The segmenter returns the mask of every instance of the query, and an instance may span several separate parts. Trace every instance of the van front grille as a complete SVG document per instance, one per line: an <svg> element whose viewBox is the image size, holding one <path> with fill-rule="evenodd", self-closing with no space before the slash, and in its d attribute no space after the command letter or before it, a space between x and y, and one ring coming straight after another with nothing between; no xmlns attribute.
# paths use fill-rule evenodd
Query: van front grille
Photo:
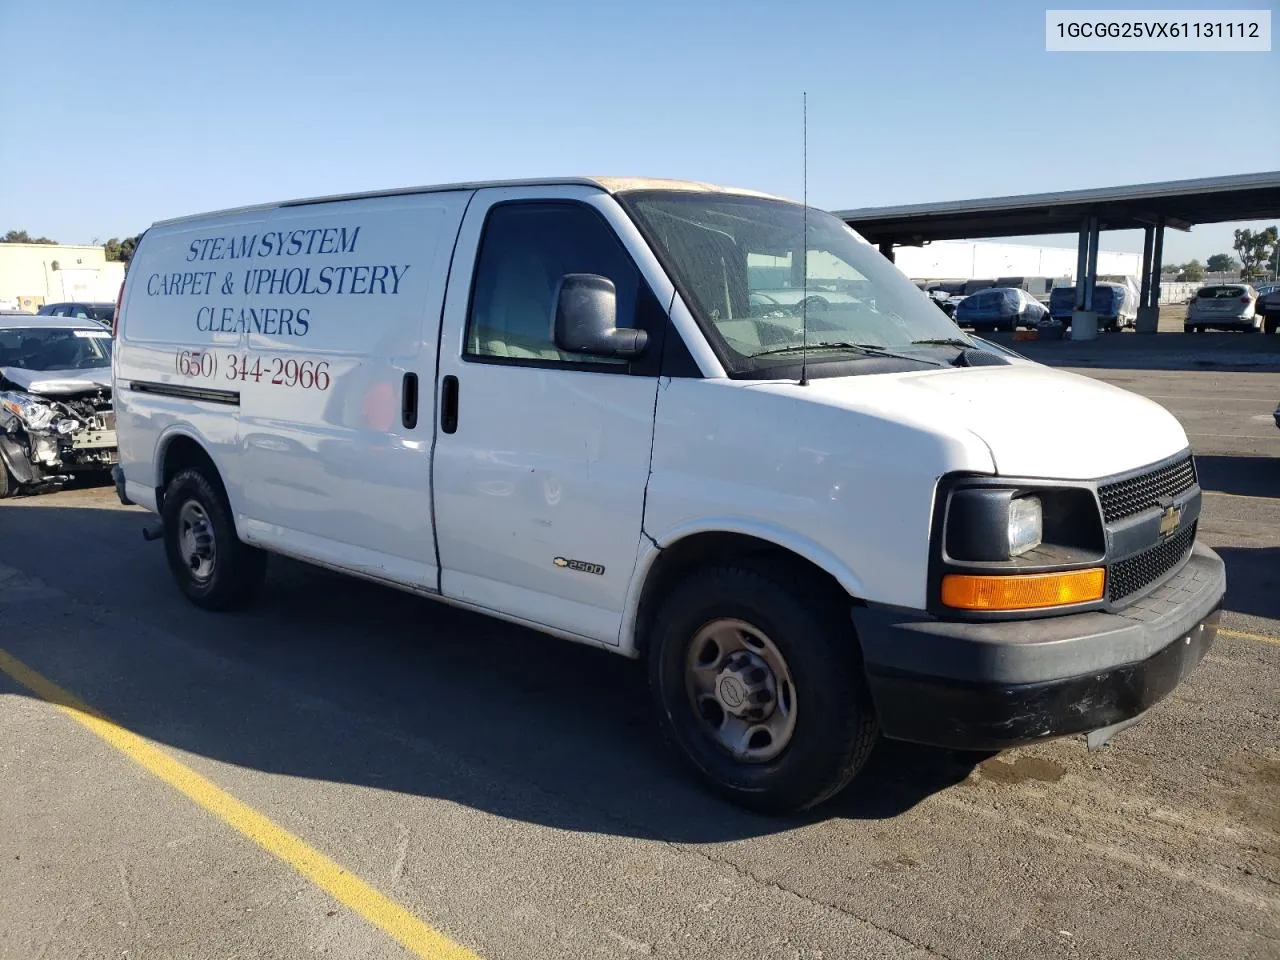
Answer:
<svg viewBox="0 0 1280 960"><path fill-rule="evenodd" d="M1180 564L1190 554L1195 538L1196 524L1192 524L1167 540L1136 555L1112 564L1108 570L1107 585L1109 602L1114 603L1140 591L1161 578Z"/></svg>
<svg viewBox="0 0 1280 960"><path fill-rule="evenodd" d="M1189 455L1183 459L1142 474L1102 485L1098 491L1106 524L1135 515L1160 504L1162 498L1177 496L1196 485L1197 479L1193 458Z"/></svg>

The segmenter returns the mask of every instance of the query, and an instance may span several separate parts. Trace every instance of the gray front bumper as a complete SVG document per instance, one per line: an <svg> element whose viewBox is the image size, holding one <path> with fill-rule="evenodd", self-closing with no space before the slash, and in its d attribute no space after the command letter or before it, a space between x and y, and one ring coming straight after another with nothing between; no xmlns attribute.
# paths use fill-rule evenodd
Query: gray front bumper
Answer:
<svg viewBox="0 0 1280 960"><path fill-rule="evenodd" d="M1104 727L1137 715L1168 694L1196 665L1215 639L1218 612L1225 592L1225 566L1215 552L1197 543L1185 565L1166 583L1119 613L1092 612L1033 620L978 623L943 621L921 614L857 607L852 613L863 652L868 684L886 736L945 746L990 749Z"/></svg>

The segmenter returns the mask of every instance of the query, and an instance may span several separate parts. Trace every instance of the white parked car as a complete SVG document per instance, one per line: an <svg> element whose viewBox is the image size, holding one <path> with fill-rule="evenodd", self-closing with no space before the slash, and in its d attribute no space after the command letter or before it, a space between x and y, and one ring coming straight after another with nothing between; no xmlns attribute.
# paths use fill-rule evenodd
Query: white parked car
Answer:
<svg viewBox="0 0 1280 960"><path fill-rule="evenodd" d="M838 792L860 769L878 736L982 750L1091 731L1097 743L1174 690L1212 644L1226 579L1221 559L1195 539L1202 497L1184 429L1160 405L1097 381L1047 368L969 338L871 246L833 216L756 193L650 179L567 179L449 186L267 205L158 223L141 238L123 291L115 356L121 497L160 514L171 575L192 603L216 611L249 603L261 587L267 553L278 552L647 661L657 720L694 772L727 798L766 812L807 808ZM813 282L859 293L802 307ZM768 289L753 290L751 264L768 265Z"/></svg>
<svg viewBox="0 0 1280 960"><path fill-rule="evenodd" d="M111 393L111 338L109 332L93 321L33 315L19 312L0 312L0 498L57 488L76 477L95 476L105 479L117 461L115 423Z"/></svg>
<svg viewBox="0 0 1280 960"><path fill-rule="evenodd" d="M1202 332L1207 329L1240 330L1247 332L1257 332L1263 328L1263 317L1255 308L1258 298L1257 292L1248 284L1216 284L1200 288L1189 306L1184 323L1184 332Z"/></svg>

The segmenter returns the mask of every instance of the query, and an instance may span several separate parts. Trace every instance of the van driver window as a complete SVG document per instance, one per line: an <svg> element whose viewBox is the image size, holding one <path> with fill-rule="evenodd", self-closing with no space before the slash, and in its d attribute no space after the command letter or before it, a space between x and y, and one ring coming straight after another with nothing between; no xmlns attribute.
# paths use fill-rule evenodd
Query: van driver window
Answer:
<svg viewBox="0 0 1280 960"><path fill-rule="evenodd" d="M567 203L514 203L495 206L488 217L478 257L466 342L466 354L478 357L617 364L625 366L626 360L564 352L553 341L554 299L559 280L567 273L601 274L614 282L617 293L617 327L634 327L640 274L605 221L587 206Z"/></svg>

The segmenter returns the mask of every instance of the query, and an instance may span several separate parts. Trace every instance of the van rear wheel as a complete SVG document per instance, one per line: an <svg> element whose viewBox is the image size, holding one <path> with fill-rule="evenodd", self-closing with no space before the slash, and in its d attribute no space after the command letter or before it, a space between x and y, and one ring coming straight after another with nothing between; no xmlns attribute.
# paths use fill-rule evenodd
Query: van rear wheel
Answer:
<svg viewBox="0 0 1280 960"><path fill-rule="evenodd" d="M195 605L214 612L245 607L256 599L265 577L266 553L241 542L237 535L226 498L220 484L213 482L198 469L185 469L176 474L166 489L162 510L164 546L170 569L182 593Z"/></svg>
<svg viewBox="0 0 1280 960"><path fill-rule="evenodd" d="M786 814L813 807L842 790L864 765L879 733L862 674L862 666L846 604L782 564L716 566L688 576L663 603L655 619L649 645L650 688L664 734L706 786L732 802L763 813Z"/></svg>

